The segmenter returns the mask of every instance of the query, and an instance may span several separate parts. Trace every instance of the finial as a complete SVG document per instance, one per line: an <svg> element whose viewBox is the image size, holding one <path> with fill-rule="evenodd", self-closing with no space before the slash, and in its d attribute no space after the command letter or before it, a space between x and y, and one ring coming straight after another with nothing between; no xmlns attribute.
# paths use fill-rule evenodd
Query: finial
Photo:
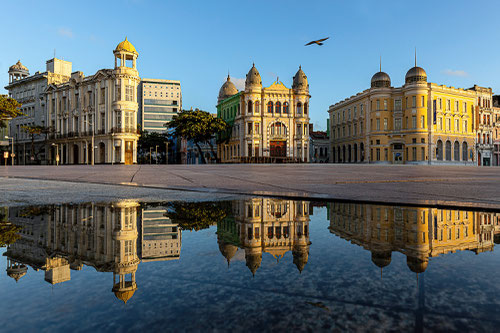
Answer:
<svg viewBox="0 0 500 333"><path fill-rule="evenodd" d="M277 76L277 78L276 82L279 83L279 76Z"/></svg>
<svg viewBox="0 0 500 333"><path fill-rule="evenodd" d="M128 40L126 35L125 40L126 42Z"/></svg>
<svg viewBox="0 0 500 333"><path fill-rule="evenodd" d="M381 70L381 55L380 57L380 65L379 72L383 72Z"/></svg>
<svg viewBox="0 0 500 333"><path fill-rule="evenodd" d="M254 61L252 67L255 67Z"/></svg>
<svg viewBox="0 0 500 333"><path fill-rule="evenodd" d="M416 46L415 49L415 67L417 67L417 55Z"/></svg>
<svg viewBox="0 0 500 333"><path fill-rule="evenodd" d="M299 70L301 70L301 65L299 65Z"/></svg>

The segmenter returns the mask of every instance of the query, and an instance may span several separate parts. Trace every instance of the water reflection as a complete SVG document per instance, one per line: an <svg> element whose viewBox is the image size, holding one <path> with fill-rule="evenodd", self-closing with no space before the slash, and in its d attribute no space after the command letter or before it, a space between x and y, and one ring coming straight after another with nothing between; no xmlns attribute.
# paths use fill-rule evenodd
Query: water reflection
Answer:
<svg viewBox="0 0 500 333"><path fill-rule="evenodd" d="M349 203L330 203L329 208L330 231L338 236L360 246L371 252L372 262L382 269L390 264L393 251L397 251L406 255L408 268L415 273L422 273L427 269L429 258L452 252L467 250L473 251L477 254L486 251L493 251L495 235L500 235L500 214L492 213L426 208L373 205Z"/></svg>
<svg viewBox="0 0 500 333"><path fill-rule="evenodd" d="M236 201L232 203L232 214L228 217L221 220L217 225L217 239L221 253L226 259L229 267L231 260L239 249L244 249L246 265L254 275L261 264L263 253L270 253L278 262L288 251L292 251L293 262L301 273L307 263L310 243L309 238L309 202L303 201L284 200L260 198L247 200Z"/></svg>

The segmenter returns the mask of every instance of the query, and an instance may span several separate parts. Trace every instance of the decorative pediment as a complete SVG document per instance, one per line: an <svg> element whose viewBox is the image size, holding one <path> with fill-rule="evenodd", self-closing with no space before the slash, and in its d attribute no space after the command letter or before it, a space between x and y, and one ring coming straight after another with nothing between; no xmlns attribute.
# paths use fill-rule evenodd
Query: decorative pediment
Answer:
<svg viewBox="0 0 500 333"><path fill-rule="evenodd" d="M277 80L278 81L272 82L274 83L270 86L266 88L263 89L266 90L272 90L274 91L287 92L288 94L289 88L286 87L282 82Z"/></svg>

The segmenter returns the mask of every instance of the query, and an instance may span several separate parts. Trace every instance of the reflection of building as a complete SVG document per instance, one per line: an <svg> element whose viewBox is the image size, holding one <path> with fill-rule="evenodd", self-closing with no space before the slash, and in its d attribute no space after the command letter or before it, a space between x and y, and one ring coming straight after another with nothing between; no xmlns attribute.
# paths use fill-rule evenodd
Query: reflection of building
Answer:
<svg viewBox="0 0 500 333"><path fill-rule="evenodd" d="M55 132L51 137L52 150L49 159L54 164L58 156L61 164L76 164L105 163L120 163L129 164L136 163L136 156L138 135L137 128L137 90L140 80L136 64L138 53L133 45L126 39L117 45L114 51L115 64L114 69L102 69L93 75L85 77L82 72L74 72L62 83L49 85L45 92L47 116L46 125L51 126Z"/></svg>
<svg viewBox="0 0 500 333"><path fill-rule="evenodd" d="M171 121L173 116L177 114L182 108L182 96L181 92L180 81L155 79L142 79L139 86L138 93L139 110L138 115L138 124L142 125L142 130L150 132L166 132L165 123Z"/></svg>
<svg viewBox="0 0 500 333"><path fill-rule="evenodd" d="M235 201L232 208L233 217L224 219L218 223L217 230L219 248L222 254L227 260L229 265L230 261L235 255L239 248L244 249L247 266L254 275L261 264L263 252L269 253L278 260L284 256L286 252L292 251L293 262L301 272L307 263L310 243L309 238L309 202L273 199L252 199L247 200Z"/></svg>
<svg viewBox="0 0 500 333"><path fill-rule="evenodd" d="M45 280L51 284L55 284L70 280L70 270L80 270L84 264L92 267L101 272L113 272L113 286L112 290L119 299L125 302L131 298L137 288L135 280L135 273L140 262L137 250L138 230L137 232L138 203L131 201L124 201L112 204L87 204L52 206L38 210L30 211L25 208L11 208L10 219L14 224L23 227L20 233L21 239L9 246L5 254L8 260L8 274L17 280L27 272L22 270L28 265L36 270L41 269L45 271Z"/></svg>
<svg viewBox="0 0 500 333"><path fill-rule="evenodd" d="M244 91L239 92L231 81L229 76L220 89L217 105L217 116L225 120L230 126L229 130L221 136L218 148L222 162L293 160L308 161L309 156L308 152L309 140L308 132L309 116L309 85L306 76L300 67L293 79L292 89L287 88L278 80L268 87L263 88L261 77L254 65L249 71L246 78Z"/></svg>
<svg viewBox="0 0 500 333"><path fill-rule="evenodd" d="M169 218L165 216L166 209L150 207L142 210L141 244L139 255L142 261L174 260L180 258L181 242L182 235L180 229L177 224L173 224Z"/></svg>
<svg viewBox="0 0 500 333"><path fill-rule="evenodd" d="M396 251L406 254L408 267L414 272L419 273L426 271L429 257L433 257L446 253L464 250L470 250L476 253L493 250L493 228L489 226L483 214L476 212L430 208L403 207L359 204L341 203L332 203L329 208L330 224L329 228L331 232L372 252L372 260L378 267L382 268L389 265L391 261L391 252Z"/></svg>
<svg viewBox="0 0 500 333"><path fill-rule="evenodd" d="M477 91L444 86L428 82L425 70L415 65L406 73L404 86L392 88L390 76L381 71L374 74L371 80L371 87L331 106L328 111L330 119L330 155L335 163L371 163L450 164L463 164L474 165L475 147L475 107L477 103Z"/></svg>

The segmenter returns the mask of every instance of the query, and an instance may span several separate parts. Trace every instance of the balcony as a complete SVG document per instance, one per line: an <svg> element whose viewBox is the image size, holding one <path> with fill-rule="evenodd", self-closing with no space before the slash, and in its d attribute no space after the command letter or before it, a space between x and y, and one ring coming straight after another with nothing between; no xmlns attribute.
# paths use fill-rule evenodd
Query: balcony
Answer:
<svg viewBox="0 0 500 333"><path fill-rule="evenodd" d="M114 127L111 129L111 133L116 134L140 134L140 131L137 129L138 128L125 126L126 127L120 128L122 127Z"/></svg>

